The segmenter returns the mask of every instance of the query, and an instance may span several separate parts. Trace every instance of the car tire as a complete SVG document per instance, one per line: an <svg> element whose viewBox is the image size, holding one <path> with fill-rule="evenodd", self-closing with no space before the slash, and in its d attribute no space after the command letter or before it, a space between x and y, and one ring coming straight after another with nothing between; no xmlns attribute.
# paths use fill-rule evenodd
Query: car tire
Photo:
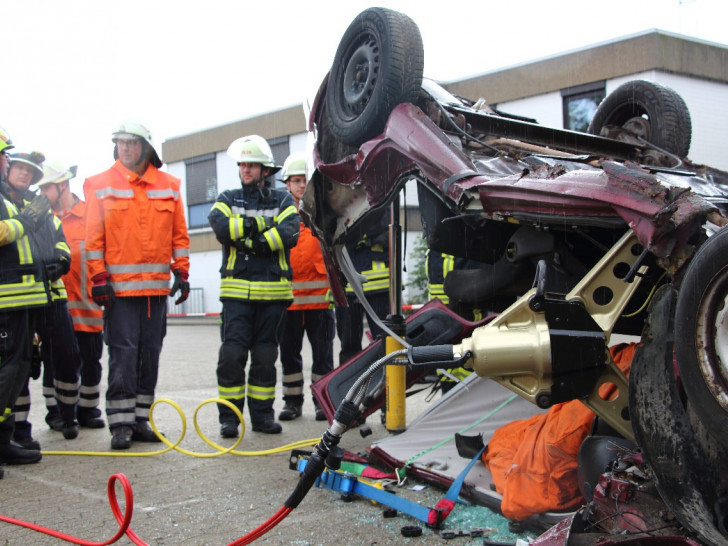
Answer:
<svg viewBox="0 0 728 546"><path fill-rule="evenodd" d="M728 447L728 361L728 228L724 228L706 241L696 253L689 265L681 285L677 300L675 326L675 352L682 384L691 405L705 427L723 446Z"/></svg>
<svg viewBox="0 0 728 546"><path fill-rule="evenodd" d="M623 127L657 147L681 158L687 157L690 148L692 133L691 119L687 106L681 97L673 90L657 83L640 80L624 83L607 96L599 105L587 130L589 134L602 135L604 129L610 126Z"/></svg>
<svg viewBox="0 0 728 546"><path fill-rule="evenodd" d="M348 27L337 49L328 80L325 100L331 131L335 137L347 144L357 146L381 133L391 112L399 103L416 102L421 87L424 62L424 55L421 36L417 24L404 14L383 8L370 8L359 14Z"/></svg>

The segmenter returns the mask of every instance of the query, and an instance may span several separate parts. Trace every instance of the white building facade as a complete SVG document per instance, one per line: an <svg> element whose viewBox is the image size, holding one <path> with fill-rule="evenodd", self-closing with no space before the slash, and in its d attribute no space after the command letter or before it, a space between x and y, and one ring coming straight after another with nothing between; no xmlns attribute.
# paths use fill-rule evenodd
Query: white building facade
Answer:
<svg viewBox="0 0 728 546"><path fill-rule="evenodd" d="M556 56L442 85L454 94L474 99L485 98L489 104L504 112L536 119L541 124L549 127L584 130L598 102L624 82L639 79L660 83L674 89L686 102L692 119L692 142L689 157L693 162L728 171L728 99L728 47L657 31L651 31ZM231 141L246 134L259 134L270 141L277 164L281 164L290 153L305 151L307 140L303 104L195 133L166 140L162 146L162 155L168 172L181 179L191 241L191 266L190 279L194 297L180 309L182 313L218 314L222 307L219 297L219 273L222 257L220 246L206 222L207 213L221 191L240 185L236 163L224 153ZM406 206L408 231L404 245L403 302L407 303L411 296L406 289L407 275L414 267L412 251L420 237L420 230L416 187L406 189L403 202Z"/></svg>

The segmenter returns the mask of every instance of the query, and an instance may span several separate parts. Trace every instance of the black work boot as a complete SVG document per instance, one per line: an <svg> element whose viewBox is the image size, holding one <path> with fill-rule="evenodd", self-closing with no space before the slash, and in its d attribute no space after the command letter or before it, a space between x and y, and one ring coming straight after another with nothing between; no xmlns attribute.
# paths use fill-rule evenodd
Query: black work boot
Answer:
<svg viewBox="0 0 728 546"><path fill-rule="evenodd" d="M238 422L226 421L221 424L220 435L224 438L237 438L239 434L238 431Z"/></svg>
<svg viewBox="0 0 728 546"><path fill-rule="evenodd" d="M5 444L0 444L0 464L14 465L31 464L39 462L42 458L40 450L26 449L15 442L11 441Z"/></svg>
<svg viewBox="0 0 728 546"><path fill-rule="evenodd" d="M267 434L277 434L282 432L282 426L278 423L273 420L268 420L270 421L254 422L252 424L252 430L255 432L259 432Z"/></svg>
<svg viewBox="0 0 728 546"><path fill-rule="evenodd" d="M70 440L74 439L78 436L79 430L79 424L75 421L72 422L66 423L65 422L62 431L63 436L66 440Z"/></svg>
<svg viewBox="0 0 728 546"><path fill-rule="evenodd" d="M105 421L100 417L100 412L97 408L87 409L83 410L79 408L77 415L78 422L81 427L94 429L99 428L105 428Z"/></svg>
<svg viewBox="0 0 728 546"><path fill-rule="evenodd" d="M296 401L286 401L283 409L279 414L279 421L291 421L298 418L302 415L302 407L303 403Z"/></svg>
<svg viewBox="0 0 728 546"><path fill-rule="evenodd" d="M121 425L111 429L112 438L111 443L111 449L130 449L132 442L132 436L133 430L131 426L125 425Z"/></svg>
<svg viewBox="0 0 728 546"><path fill-rule="evenodd" d="M326 416L324 412L317 401L314 398L315 414L315 420L318 421L323 421L327 420Z"/></svg>
<svg viewBox="0 0 728 546"><path fill-rule="evenodd" d="M40 451L41 447L38 441L33 438L32 436L22 437L16 435L13 439L14 442L19 445L23 448L27 450L35 450Z"/></svg>
<svg viewBox="0 0 728 546"><path fill-rule="evenodd" d="M49 427L53 430L61 432L64 427L64 422L56 405L53 407L47 408L47 414L45 420Z"/></svg>
<svg viewBox="0 0 728 546"><path fill-rule="evenodd" d="M155 443L161 443L161 440L155 433L151 428L148 421L137 421L135 426L133 428L131 439L134 441L148 442Z"/></svg>

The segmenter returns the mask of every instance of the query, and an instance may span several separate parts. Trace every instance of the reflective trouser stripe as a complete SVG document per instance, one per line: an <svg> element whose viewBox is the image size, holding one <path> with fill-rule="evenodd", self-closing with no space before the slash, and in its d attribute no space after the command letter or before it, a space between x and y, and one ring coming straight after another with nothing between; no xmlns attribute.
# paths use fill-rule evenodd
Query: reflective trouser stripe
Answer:
<svg viewBox="0 0 728 546"><path fill-rule="evenodd" d="M246 385L244 383L243 385L231 387L225 387L218 385L218 395L221 399L226 400L238 400L244 398L245 396Z"/></svg>
<svg viewBox="0 0 728 546"><path fill-rule="evenodd" d="M247 397L258 400L275 400L275 387L269 387L255 386L249 384L247 388Z"/></svg>

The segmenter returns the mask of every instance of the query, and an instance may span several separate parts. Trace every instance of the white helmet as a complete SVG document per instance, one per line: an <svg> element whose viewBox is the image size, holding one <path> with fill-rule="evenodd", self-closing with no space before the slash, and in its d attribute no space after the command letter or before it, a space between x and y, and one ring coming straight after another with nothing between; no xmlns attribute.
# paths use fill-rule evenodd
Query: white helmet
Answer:
<svg viewBox="0 0 728 546"><path fill-rule="evenodd" d="M67 168L59 161L46 161L43 165L43 177L36 185L39 187L49 184L56 184L70 180L76 176L77 166L74 165Z"/></svg>
<svg viewBox="0 0 728 546"><path fill-rule="evenodd" d="M307 165L305 153L293 153L285 161L282 170L282 178L285 183L290 176L297 175L307 176Z"/></svg>
<svg viewBox="0 0 728 546"><path fill-rule="evenodd" d="M230 144L226 153L238 163L259 163L264 167L270 169L270 175L280 170L280 167L276 166L270 146L264 138L258 135L250 135L236 139Z"/></svg>
<svg viewBox="0 0 728 546"><path fill-rule="evenodd" d="M116 126L112 133L112 141L116 145L117 138L130 137L137 137L143 139L148 145L151 151L149 158L150 162L157 168L161 168L162 162L157 153L154 147L151 133L143 123L133 119L123 121ZM115 145L114 152L114 159L118 159L118 152Z"/></svg>

